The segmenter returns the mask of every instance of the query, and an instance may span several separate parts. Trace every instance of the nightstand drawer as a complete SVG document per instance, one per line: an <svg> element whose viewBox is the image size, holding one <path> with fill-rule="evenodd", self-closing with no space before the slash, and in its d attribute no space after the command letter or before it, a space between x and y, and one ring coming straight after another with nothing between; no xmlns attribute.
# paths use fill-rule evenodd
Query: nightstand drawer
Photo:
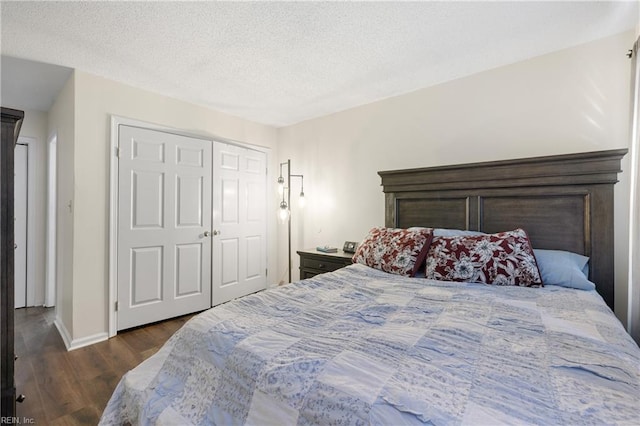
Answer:
<svg viewBox="0 0 640 426"><path fill-rule="evenodd" d="M340 262L336 262L328 260L323 259L307 258L302 258L303 262L302 267L307 268L314 269L327 272L333 271L341 268L345 266L344 261Z"/></svg>
<svg viewBox="0 0 640 426"><path fill-rule="evenodd" d="M306 279L322 273L331 272L352 264L352 258L353 254L340 251L336 253L326 253L320 252L314 249L296 251L300 257L300 279Z"/></svg>

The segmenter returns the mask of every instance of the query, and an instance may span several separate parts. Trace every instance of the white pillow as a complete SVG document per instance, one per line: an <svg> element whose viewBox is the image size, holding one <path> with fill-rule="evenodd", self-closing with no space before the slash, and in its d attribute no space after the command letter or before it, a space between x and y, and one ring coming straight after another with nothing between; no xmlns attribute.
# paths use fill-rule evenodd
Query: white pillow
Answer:
<svg viewBox="0 0 640 426"><path fill-rule="evenodd" d="M470 236L476 236L485 235L485 233L477 231L465 230L452 229L440 228L434 228L433 233L433 237L447 237Z"/></svg>

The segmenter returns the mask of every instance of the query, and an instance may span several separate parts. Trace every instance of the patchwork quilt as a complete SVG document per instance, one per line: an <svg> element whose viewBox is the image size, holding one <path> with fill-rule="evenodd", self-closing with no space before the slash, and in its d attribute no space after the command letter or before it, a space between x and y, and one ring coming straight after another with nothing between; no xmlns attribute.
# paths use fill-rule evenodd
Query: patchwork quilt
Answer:
<svg viewBox="0 0 640 426"><path fill-rule="evenodd" d="M123 377L102 415L101 424L219 425L242 424L268 425L343 424L353 425L450 424L559 424L640 424L640 350L596 292L549 286L542 288L490 286L482 284L444 282L392 275L358 264L326 274L238 299L195 316L165 344L160 351Z"/></svg>

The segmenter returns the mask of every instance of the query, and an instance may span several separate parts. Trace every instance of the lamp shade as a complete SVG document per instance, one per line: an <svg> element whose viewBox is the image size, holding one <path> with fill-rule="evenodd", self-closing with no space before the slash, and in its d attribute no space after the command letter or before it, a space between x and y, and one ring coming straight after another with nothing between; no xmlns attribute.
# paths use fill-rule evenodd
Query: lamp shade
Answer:
<svg viewBox="0 0 640 426"><path fill-rule="evenodd" d="M289 216L290 212L287 204L285 200L280 203L279 216L279 217L282 222L286 222L289 218Z"/></svg>

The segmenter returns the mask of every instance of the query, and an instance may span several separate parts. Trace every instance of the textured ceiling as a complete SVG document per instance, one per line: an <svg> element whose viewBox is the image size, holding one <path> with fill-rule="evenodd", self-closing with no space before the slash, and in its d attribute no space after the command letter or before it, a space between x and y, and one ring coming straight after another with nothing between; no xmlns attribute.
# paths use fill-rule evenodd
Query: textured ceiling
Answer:
<svg viewBox="0 0 640 426"><path fill-rule="evenodd" d="M1 2L1 55L65 66L198 104L262 123L281 126L324 115L608 36L632 29L638 22L638 2L258 2ZM7 70L3 64L3 88Z"/></svg>

